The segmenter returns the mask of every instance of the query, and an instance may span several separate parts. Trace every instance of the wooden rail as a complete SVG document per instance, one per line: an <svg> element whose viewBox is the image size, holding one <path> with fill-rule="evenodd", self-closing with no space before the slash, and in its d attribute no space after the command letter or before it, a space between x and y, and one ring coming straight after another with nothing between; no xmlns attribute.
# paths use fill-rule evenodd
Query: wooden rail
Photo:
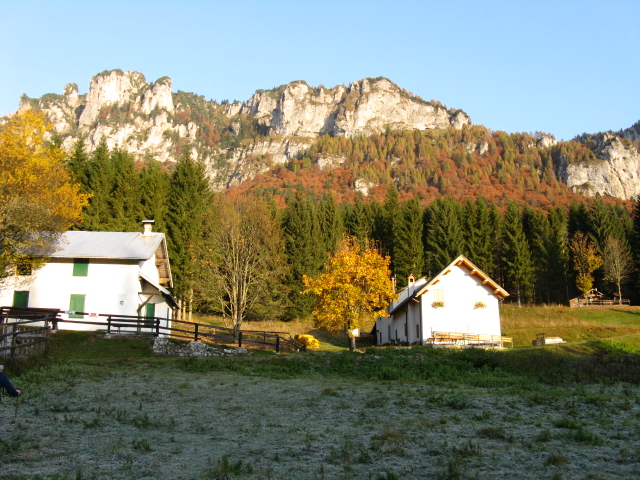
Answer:
<svg viewBox="0 0 640 480"><path fill-rule="evenodd" d="M432 332L432 338L428 339L429 343L436 344L449 344L462 345L485 346L498 346L503 348L505 343L510 343L513 349L513 341L512 337L480 334L461 333L455 332Z"/></svg>
<svg viewBox="0 0 640 480"><path fill-rule="evenodd" d="M84 315L97 320L75 319L64 320L57 319L58 324L77 324L101 326L110 334L118 334L167 335L173 338L191 341L200 341L242 347L248 345L264 346L274 348L277 353L283 350L291 350L298 351L305 350L305 346L297 343L288 333L242 330L199 323L158 317L145 317L103 314L89 316L89 314L82 312L76 312L76 315Z"/></svg>
<svg viewBox="0 0 640 480"><path fill-rule="evenodd" d="M12 307L0 307L0 357L7 358L13 358L17 356L28 356L43 352L49 338L50 332L58 314L59 310L55 309L32 309Z"/></svg>

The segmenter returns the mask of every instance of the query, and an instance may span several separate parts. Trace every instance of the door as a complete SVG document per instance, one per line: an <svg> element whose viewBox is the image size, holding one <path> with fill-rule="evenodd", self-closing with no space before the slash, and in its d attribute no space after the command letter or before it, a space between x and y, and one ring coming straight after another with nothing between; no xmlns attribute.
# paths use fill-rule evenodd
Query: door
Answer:
<svg viewBox="0 0 640 480"><path fill-rule="evenodd" d="M150 328L154 327L155 308L155 304L151 303L147 303L146 305L145 303L145 321L144 326L148 328Z"/></svg>

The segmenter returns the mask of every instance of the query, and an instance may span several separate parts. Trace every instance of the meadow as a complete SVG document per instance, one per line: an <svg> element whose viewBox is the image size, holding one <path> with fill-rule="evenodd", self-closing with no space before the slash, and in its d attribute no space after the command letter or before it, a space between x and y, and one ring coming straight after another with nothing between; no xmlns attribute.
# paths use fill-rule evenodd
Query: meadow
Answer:
<svg viewBox="0 0 640 480"><path fill-rule="evenodd" d="M503 309L503 332L515 337L517 348L505 351L435 349L428 347L400 348L371 348L362 342L360 353L345 352L345 340L323 337L323 351L281 355L257 351L245 357L199 359L155 357L144 338L103 338L100 334L81 332L56 332L45 356L6 365L14 384L26 391L21 400L4 397L1 404L0 459L3 479L374 479L627 479L640 477L640 357L637 345L638 309L570 310L562 307ZM566 338L568 344L534 348L526 345L539 333Z"/></svg>

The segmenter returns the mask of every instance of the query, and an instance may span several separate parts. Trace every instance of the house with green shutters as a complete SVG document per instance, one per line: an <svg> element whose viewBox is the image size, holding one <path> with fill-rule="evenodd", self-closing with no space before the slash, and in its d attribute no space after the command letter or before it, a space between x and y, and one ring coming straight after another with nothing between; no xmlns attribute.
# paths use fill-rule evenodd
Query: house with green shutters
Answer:
<svg viewBox="0 0 640 480"><path fill-rule="evenodd" d="M79 320L86 318L93 322L98 321L100 314L139 316L171 319L176 305L169 289L173 287L165 234L152 231L152 221L144 221L144 232L110 232L66 231L60 238L55 249L43 266L36 270L20 266L12 277L6 278L0 288L0 305L6 306L61 309L61 319ZM100 329L100 325L67 324L61 323L61 328L80 330Z"/></svg>

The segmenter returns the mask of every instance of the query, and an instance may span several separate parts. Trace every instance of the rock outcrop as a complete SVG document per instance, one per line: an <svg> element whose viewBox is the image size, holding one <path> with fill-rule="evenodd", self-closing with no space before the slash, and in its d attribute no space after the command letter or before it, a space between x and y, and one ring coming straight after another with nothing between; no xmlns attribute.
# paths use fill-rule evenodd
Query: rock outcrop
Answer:
<svg viewBox="0 0 640 480"><path fill-rule="evenodd" d="M396 129L409 129L460 128L471 123L470 119L462 110L450 111L440 105L426 102L403 91L396 85L384 78L366 79L352 83L349 87L339 86L332 89L321 87L313 88L302 82L296 82L286 85L281 93L267 92L256 93L251 99L240 107L236 104L228 106L227 115L239 113L253 116L274 135L316 136L325 134L351 136L362 134L367 135L384 132L387 128Z"/></svg>
<svg viewBox="0 0 640 480"><path fill-rule="evenodd" d="M171 81L167 76L149 84L140 72L113 70L92 77L88 94L80 95L76 84L66 84L62 95L47 94L37 100L23 96L19 109L36 108L44 111L63 140L63 145L70 150L78 137L83 136L90 152L105 138L110 148L122 147L139 159L152 158L164 162L173 162L185 148L206 162L213 186L221 189L248 179L275 165L289 162L321 135L344 136L370 135L388 130L461 129L472 122L464 111L448 109L436 101L427 102L402 89L385 78L365 79L333 88L311 87L301 80L270 90L256 92L248 101L218 104L192 94L171 91ZM590 146L598 160L573 164L561 156L555 158L557 175L574 191L586 195L602 195L630 199L640 194L640 162L637 144L640 139L640 122L622 132L589 136ZM466 152L484 155L490 147L486 140L466 143L463 147ZM552 149L557 142L553 136L537 133L534 148ZM334 156L318 158L319 168L330 168L345 160ZM370 185L358 184L358 191L368 191ZM226 135L227 142L220 142L220 135Z"/></svg>
<svg viewBox="0 0 640 480"><path fill-rule="evenodd" d="M615 197L629 200L637 197L640 193L640 155L636 146L624 138L611 134L604 134L595 149L597 160L586 163L580 163L568 164L565 157L560 157L559 170L559 176L571 190L582 195L591 196L599 195Z"/></svg>

